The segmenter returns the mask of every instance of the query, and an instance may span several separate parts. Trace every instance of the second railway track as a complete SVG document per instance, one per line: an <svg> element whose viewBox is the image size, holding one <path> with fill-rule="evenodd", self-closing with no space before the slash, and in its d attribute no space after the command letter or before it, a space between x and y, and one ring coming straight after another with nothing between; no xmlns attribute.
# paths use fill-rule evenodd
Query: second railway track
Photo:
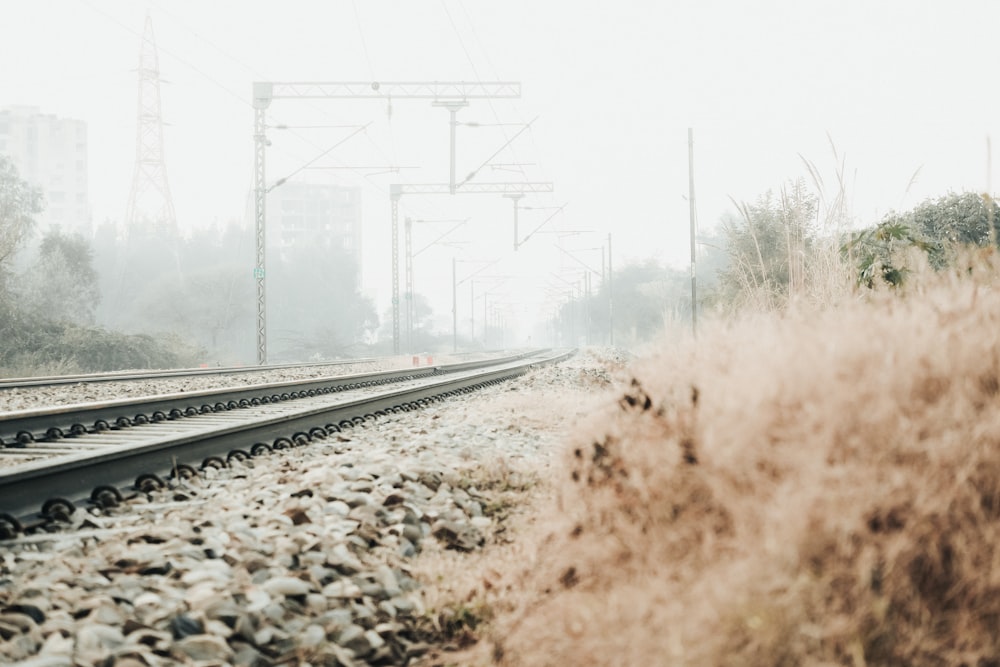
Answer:
<svg viewBox="0 0 1000 667"><path fill-rule="evenodd" d="M126 495L147 492L164 485L169 475L190 475L207 466L225 467L233 460L323 439L341 430L390 413L414 409L438 399L521 375L534 365L560 361L568 352L535 351L501 359L273 384L5 413L0 413L0 456L37 459L0 469L0 536L44 529L81 505L114 505Z"/></svg>

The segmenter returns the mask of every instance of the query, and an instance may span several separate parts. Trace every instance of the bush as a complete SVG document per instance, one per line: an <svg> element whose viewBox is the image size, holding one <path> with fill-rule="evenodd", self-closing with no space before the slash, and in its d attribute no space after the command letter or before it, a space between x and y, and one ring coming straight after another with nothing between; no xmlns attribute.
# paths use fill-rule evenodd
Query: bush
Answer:
<svg viewBox="0 0 1000 667"><path fill-rule="evenodd" d="M550 519L555 527L537 548L520 611L497 623L491 661L512 665L959 665L993 665L1000 652L1000 581L996 576L1000 515L1000 297L994 270L974 280L946 280L904 298L879 293L867 302L846 302L822 312L795 311L702 330L697 344L666 349L635 367L634 381L569 445Z"/></svg>
<svg viewBox="0 0 1000 667"><path fill-rule="evenodd" d="M129 335L98 328L88 328L65 323L9 321L0 328L0 374L10 377L21 376L99 372L132 369L153 369L195 366L203 353L174 337L155 337L148 335Z"/></svg>

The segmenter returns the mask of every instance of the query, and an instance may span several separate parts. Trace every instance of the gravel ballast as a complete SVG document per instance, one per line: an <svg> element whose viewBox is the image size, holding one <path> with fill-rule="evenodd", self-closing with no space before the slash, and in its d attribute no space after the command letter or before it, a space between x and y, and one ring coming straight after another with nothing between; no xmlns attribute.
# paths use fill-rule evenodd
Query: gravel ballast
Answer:
<svg viewBox="0 0 1000 667"><path fill-rule="evenodd" d="M559 365L539 369L521 378L415 412L392 415L319 442L215 470L151 496L142 495L103 515L77 510L71 526L56 534L26 536L0 544L0 662L27 665L304 665L414 665L435 648L415 563L436 551L479 553L504 529L502 507L516 501L558 448L564 433L602 394L609 381L608 365L593 353L582 353Z"/></svg>

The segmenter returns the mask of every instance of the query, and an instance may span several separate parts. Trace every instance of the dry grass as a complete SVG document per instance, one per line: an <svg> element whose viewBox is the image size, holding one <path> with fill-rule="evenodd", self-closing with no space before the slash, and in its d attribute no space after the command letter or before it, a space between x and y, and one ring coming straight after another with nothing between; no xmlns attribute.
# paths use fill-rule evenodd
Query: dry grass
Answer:
<svg viewBox="0 0 1000 667"><path fill-rule="evenodd" d="M748 318L703 329L697 344L666 346L634 368L634 381L578 430L555 474L557 492L531 549L506 563L503 597L478 653L457 658L459 664L546 665L964 665L979 667L1000 664L1000 418L1000 293L996 270L979 270L975 278L931 281L904 298L882 294L863 302L848 300L832 308Z"/></svg>

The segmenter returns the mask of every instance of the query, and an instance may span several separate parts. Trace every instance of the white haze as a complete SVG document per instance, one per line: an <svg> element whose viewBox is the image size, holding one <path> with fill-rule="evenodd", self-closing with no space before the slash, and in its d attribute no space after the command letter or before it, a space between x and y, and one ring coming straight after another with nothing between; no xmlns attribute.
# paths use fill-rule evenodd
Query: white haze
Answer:
<svg viewBox="0 0 1000 667"><path fill-rule="evenodd" d="M514 173L484 168L479 180L553 181L555 193L523 200L522 237L566 204L515 256L510 202L499 197L404 198L402 216L428 220L471 219L454 238L467 244L429 248L416 263L416 285L443 313L450 309L451 259L503 258L502 273L528 272L530 279L507 286L510 301L536 301L555 269L573 290L581 261L599 270L608 232L613 234L616 264L650 257L681 267L688 261L687 127L694 128L698 218L707 229L737 202L806 175L803 158L815 162L829 187L836 189L834 148L845 159L848 193L857 224L870 224L884 214L951 191L991 191L987 137L1000 138L995 48L1000 3L989 1L658 1L304 0L282 3L251 0L42 0L2 0L0 15L0 107L28 104L48 113L88 122L91 198L95 223L124 216L134 162L139 41L146 12L153 18L160 58L166 162L178 218L185 230L238 220L251 224L247 194L252 182L251 81L510 80L523 84L520 100L473 101L458 120L513 125L459 129L458 178L477 167L519 130L517 125L538 119L494 161L519 165ZM389 182L444 182L448 173L447 112L424 101L394 100L391 118L379 101L274 101L272 123L372 125L332 154L324 164L342 167L309 176L364 187L364 281L380 312L388 305ZM289 174L351 130L322 129L270 135L268 180ZM419 249L443 231L440 223L417 226L414 247ZM368 175L374 166L412 167L396 174ZM558 238L578 259L552 248ZM460 277L475 270L472 262L460 264ZM560 237L558 230L588 232Z"/></svg>

